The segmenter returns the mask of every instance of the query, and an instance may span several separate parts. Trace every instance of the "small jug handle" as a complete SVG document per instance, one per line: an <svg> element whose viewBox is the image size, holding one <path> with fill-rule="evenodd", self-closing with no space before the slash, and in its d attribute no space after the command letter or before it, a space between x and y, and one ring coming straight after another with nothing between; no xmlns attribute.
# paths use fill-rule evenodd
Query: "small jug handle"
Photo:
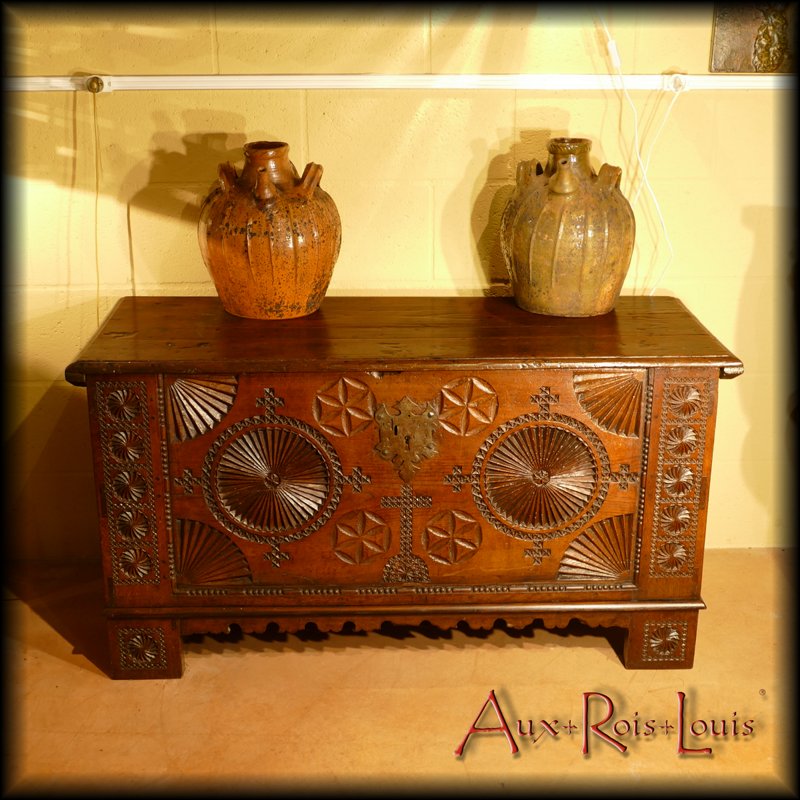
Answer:
<svg viewBox="0 0 800 800"><path fill-rule="evenodd" d="M620 187L622 171L620 167L604 164L598 173L597 184L600 189L607 192Z"/></svg>
<svg viewBox="0 0 800 800"><path fill-rule="evenodd" d="M299 184L295 188L296 193L305 198L309 197L320 182L323 171L323 167L312 162L307 164L305 168Z"/></svg>
<svg viewBox="0 0 800 800"><path fill-rule="evenodd" d="M236 169L228 162L219 164L218 175L221 187L226 192L230 191L235 184L237 179Z"/></svg>

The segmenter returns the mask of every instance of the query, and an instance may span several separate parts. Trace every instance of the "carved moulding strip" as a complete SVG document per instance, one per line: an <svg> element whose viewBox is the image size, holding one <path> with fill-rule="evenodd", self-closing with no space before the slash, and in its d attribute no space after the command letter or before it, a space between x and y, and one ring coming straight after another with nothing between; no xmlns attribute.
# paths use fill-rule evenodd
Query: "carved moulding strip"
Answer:
<svg viewBox="0 0 800 800"><path fill-rule="evenodd" d="M118 584L157 584L160 580L158 553L158 529L155 511L153 463L148 443L150 438L147 388L143 380L125 381L99 381L96 386L96 396L103 475L103 492L108 520L113 583Z"/></svg>
<svg viewBox="0 0 800 800"><path fill-rule="evenodd" d="M428 568L423 559L412 553L413 559L401 559L394 555L391 568L384 573L384 583L349 585L333 584L316 588L344 596L377 596L421 594L483 595L564 594L590 588L592 592L612 592L635 587L632 583L625 581L584 581L580 585L572 579L569 583L552 581L478 584L456 584L434 583L427 576ZM192 594L216 594L254 596L277 596L288 598L302 594L309 587L287 584L276 586L254 584L250 585L227 586L223 589L208 587L190 589Z"/></svg>
<svg viewBox="0 0 800 800"><path fill-rule="evenodd" d="M237 390L237 378L232 375L207 378L176 378L168 386L170 415L174 436L181 441L195 438L210 430L221 421L233 404Z"/></svg>
<svg viewBox="0 0 800 800"><path fill-rule="evenodd" d="M621 372L575 372L573 376L574 391L582 407L593 421L601 428L612 433L627 437L639 436L643 390L643 380L641 375L631 371Z"/></svg>
<svg viewBox="0 0 800 800"><path fill-rule="evenodd" d="M649 569L649 574L654 577L690 577L695 567L695 543L701 500L701 484L706 431L713 397L713 380L680 376L664 380L661 421L658 435L655 501L653 511L653 533Z"/></svg>

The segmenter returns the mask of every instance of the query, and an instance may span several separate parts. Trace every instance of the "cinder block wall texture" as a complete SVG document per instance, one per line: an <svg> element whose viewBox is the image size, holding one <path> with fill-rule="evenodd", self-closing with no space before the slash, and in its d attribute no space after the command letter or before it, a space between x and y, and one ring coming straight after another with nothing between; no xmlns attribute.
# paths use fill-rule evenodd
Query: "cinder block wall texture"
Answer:
<svg viewBox="0 0 800 800"><path fill-rule="evenodd" d="M7 307L6 535L14 556L29 559L82 559L98 557L85 394L63 381L63 373L121 295L214 295L195 237L199 203L215 180L219 162L241 163L244 142L263 139L286 141L299 171L311 160L324 166L322 184L338 205L343 225L342 249L329 291L331 295L475 295L506 292L507 277L497 241L498 224L520 160L546 158L546 141L553 136L583 136L593 140L592 162L623 167L623 190L633 203L638 225L636 250L624 292L676 294L745 364L745 375L720 386L715 469L711 487L708 547L759 547L786 544L793 526L784 501L791 442L788 334L794 255L788 235L790 92L778 90L631 91L607 90L236 90L7 92L7 197L5 294ZM327 73L610 74L603 27L586 6L466 6L461 10L413 5L407 10L338 6L281 11L266 5L49 6L4 4L8 73L18 76ZM709 73L713 6L609 5L602 18L618 46L623 74ZM650 185L646 185L636 151L637 143Z"/></svg>

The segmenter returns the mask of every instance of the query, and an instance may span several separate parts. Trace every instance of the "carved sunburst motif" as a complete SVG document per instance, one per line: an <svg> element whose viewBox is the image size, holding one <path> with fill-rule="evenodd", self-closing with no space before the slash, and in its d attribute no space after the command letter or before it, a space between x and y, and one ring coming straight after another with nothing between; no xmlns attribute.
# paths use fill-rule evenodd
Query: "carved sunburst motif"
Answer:
<svg viewBox="0 0 800 800"><path fill-rule="evenodd" d="M120 571L127 577L131 579L140 579L146 577L150 572L152 568L152 561L148 553L143 549L136 547L124 549L119 558Z"/></svg>
<svg viewBox="0 0 800 800"><path fill-rule="evenodd" d="M130 509L122 512L119 516L117 526L121 537L129 541L135 541L143 539L147 536L150 530L149 520L140 510Z"/></svg>
<svg viewBox="0 0 800 800"><path fill-rule="evenodd" d="M665 470L664 477L664 485L666 493L675 497L681 497L690 492L694 484L694 475L691 469L685 466L679 465L674 465Z"/></svg>
<svg viewBox="0 0 800 800"><path fill-rule="evenodd" d="M664 507L661 511L659 520L661 526L665 532L672 534L678 534L688 529L691 522L691 513L685 506L675 505L670 505Z"/></svg>
<svg viewBox="0 0 800 800"><path fill-rule="evenodd" d="M652 651L657 655L663 657L671 657L676 655L682 644L682 639L681 632L673 626L668 624L657 624L648 627L647 636L647 643Z"/></svg>
<svg viewBox="0 0 800 800"><path fill-rule="evenodd" d="M177 519L175 525L173 555L173 561L176 579L178 585L199 585L231 583L248 583L253 580L248 562L239 547L224 534L212 527L193 520Z"/></svg>
<svg viewBox="0 0 800 800"><path fill-rule="evenodd" d="M296 431L276 426L263 426L250 429L231 439L224 448L218 462L215 479L217 494L221 505L228 514L243 525L262 532L279 532L297 528L314 517L324 504L329 490L329 475L327 466L317 446Z"/></svg>
<svg viewBox="0 0 800 800"><path fill-rule="evenodd" d="M596 372L575 374L573 380L574 390L581 405L590 417L602 428L616 434L629 437L638 436L640 426L643 385L642 379L638 374L627 371L614 373Z"/></svg>
<svg viewBox="0 0 800 800"><path fill-rule="evenodd" d="M131 388L121 388L111 392L107 397L106 406L109 413L113 418L123 421L130 421L136 418L141 413L142 409L141 401Z"/></svg>
<svg viewBox="0 0 800 800"><path fill-rule="evenodd" d="M449 383L442 388L437 399L437 410L440 424L447 432L463 436L473 435L485 429L495 419L498 409L498 400L496 392L486 381L473 377L466 377Z"/></svg>
<svg viewBox="0 0 800 800"><path fill-rule="evenodd" d="M670 428L667 432L665 439L665 446L668 451L676 456L683 457L691 454L697 445L698 437L696 431L692 427L685 425L681 425Z"/></svg>
<svg viewBox="0 0 800 800"><path fill-rule="evenodd" d="M672 412L681 417L688 417L694 415L702 407L702 397L699 391L695 386L689 385L676 385L669 392L666 399L667 405Z"/></svg>
<svg viewBox="0 0 800 800"><path fill-rule="evenodd" d="M133 462L141 458L144 452L144 445L142 439L136 434L123 430L115 432L111 437L110 444L111 453L119 460Z"/></svg>
<svg viewBox="0 0 800 800"><path fill-rule="evenodd" d="M517 428L502 438L486 460L484 476L488 499L497 513L511 523L529 528L550 528L576 517L590 503L597 484L597 469L590 449L582 439L572 432L559 427L543 424Z"/></svg>
<svg viewBox="0 0 800 800"><path fill-rule="evenodd" d="M655 556L657 562L665 571L672 572L679 570L686 562L688 553L686 549L680 542L667 542L660 545L657 550Z"/></svg>
<svg viewBox="0 0 800 800"><path fill-rule="evenodd" d="M112 481L112 485L115 492L122 500L132 502L138 502L143 498L147 491L147 484L145 480L138 472L126 470L116 474Z"/></svg>
<svg viewBox="0 0 800 800"><path fill-rule="evenodd" d="M160 663L164 661L163 643L160 632L150 632L139 630L122 630L119 634L122 667L131 668L152 668L164 665Z"/></svg>
<svg viewBox="0 0 800 800"><path fill-rule="evenodd" d="M621 580L630 576L632 567L632 515L622 515L598 521L574 540L565 553L560 564L558 579Z"/></svg>
<svg viewBox="0 0 800 800"><path fill-rule="evenodd" d="M176 437L182 441L197 437L214 427L229 410L235 399L237 388L237 380L235 376L221 376L212 378L180 378L173 381L169 387L170 408Z"/></svg>

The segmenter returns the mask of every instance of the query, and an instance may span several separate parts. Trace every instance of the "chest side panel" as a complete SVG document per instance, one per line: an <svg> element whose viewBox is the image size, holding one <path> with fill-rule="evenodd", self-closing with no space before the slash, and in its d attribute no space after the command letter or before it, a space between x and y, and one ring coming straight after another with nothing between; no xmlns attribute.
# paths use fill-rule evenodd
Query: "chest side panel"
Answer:
<svg viewBox="0 0 800 800"><path fill-rule="evenodd" d="M717 403L718 377L716 370L705 368L661 369L653 370L653 419L648 447L650 466L648 471L643 521L648 534L644 539L640 562L640 581L644 597L684 597L699 596L701 582Z"/></svg>
<svg viewBox="0 0 800 800"><path fill-rule="evenodd" d="M92 434L99 516L101 549L106 579L105 593L108 603L146 604L167 596L170 585L168 554L167 485L165 478L166 460L159 399L158 376L142 374L93 380L88 383L89 416Z"/></svg>

